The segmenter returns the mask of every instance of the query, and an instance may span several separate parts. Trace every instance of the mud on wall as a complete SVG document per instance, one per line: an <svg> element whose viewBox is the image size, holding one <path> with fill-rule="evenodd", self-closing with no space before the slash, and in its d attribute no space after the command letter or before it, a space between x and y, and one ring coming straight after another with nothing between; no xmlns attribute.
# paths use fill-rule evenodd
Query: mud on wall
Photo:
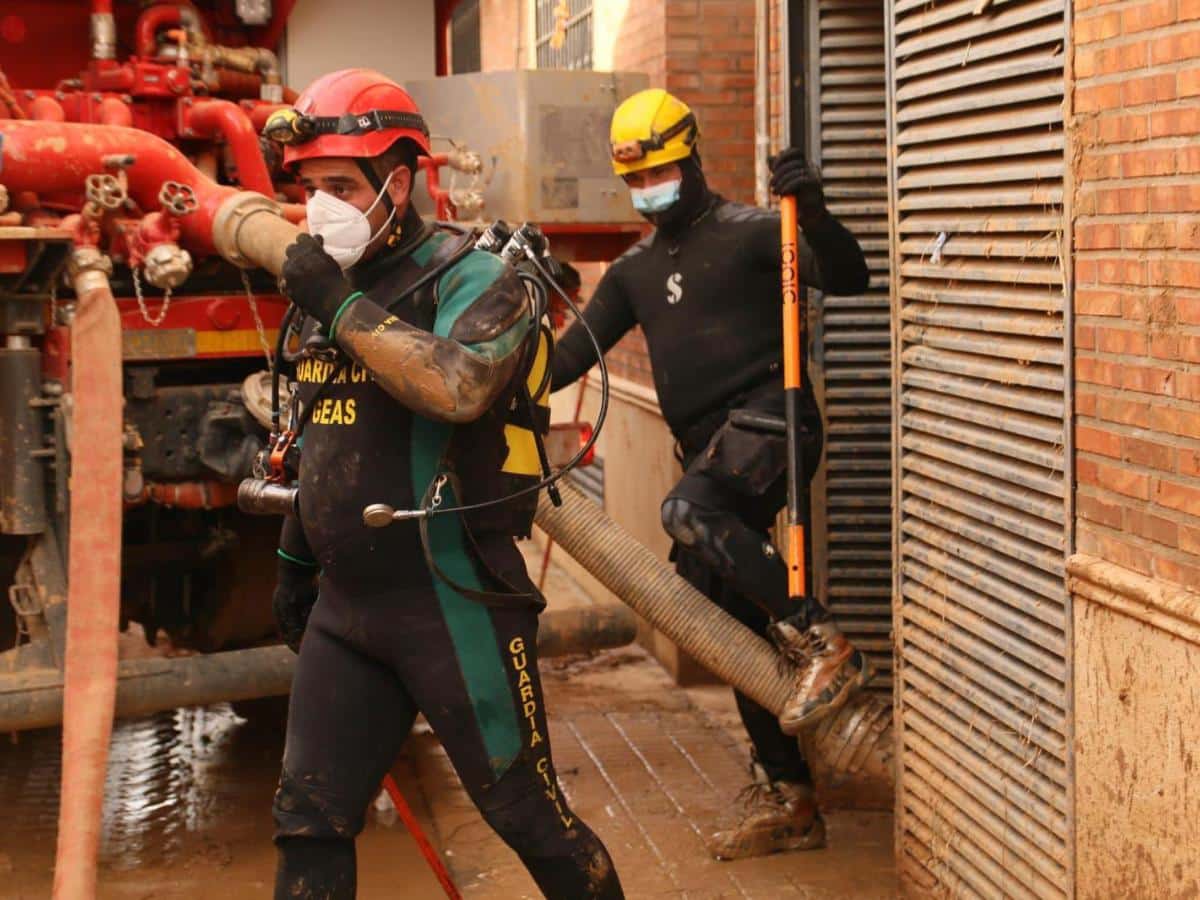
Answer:
<svg viewBox="0 0 1200 900"><path fill-rule="evenodd" d="M1200 896L1200 854L1196 850L1196 822L1200 820L1200 690L1194 675L1200 666L1200 594L1165 586L1093 557L1078 555L1069 560L1074 607L1075 648L1076 854L1078 900L1110 900L1114 898L1150 898L1176 900Z"/></svg>

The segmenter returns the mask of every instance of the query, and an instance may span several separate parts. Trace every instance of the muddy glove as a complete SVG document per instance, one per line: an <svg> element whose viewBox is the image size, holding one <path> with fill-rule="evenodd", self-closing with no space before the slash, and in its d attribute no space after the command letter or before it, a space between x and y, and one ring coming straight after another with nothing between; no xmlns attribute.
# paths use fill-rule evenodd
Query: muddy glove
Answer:
<svg viewBox="0 0 1200 900"><path fill-rule="evenodd" d="M301 233L295 241L287 247L285 260L281 272L281 290L306 313L321 322L327 330L345 301L355 292L338 264L323 248L321 238Z"/></svg>
<svg viewBox="0 0 1200 900"><path fill-rule="evenodd" d="M816 168L809 164L803 151L796 148L790 148L769 159L769 166L771 171L770 190L778 196L795 196L797 203L797 215L799 226L804 227L819 222L825 218L827 213L820 175Z"/></svg>
<svg viewBox="0 0 1200 900"><path fill-rule="evenodd" d="M310 614L318 595L316 567L297 563L280 556L277 574L277 582L272 601L273 610L279 632L283 640L292 651L298 653L302 637Z"/></svg>

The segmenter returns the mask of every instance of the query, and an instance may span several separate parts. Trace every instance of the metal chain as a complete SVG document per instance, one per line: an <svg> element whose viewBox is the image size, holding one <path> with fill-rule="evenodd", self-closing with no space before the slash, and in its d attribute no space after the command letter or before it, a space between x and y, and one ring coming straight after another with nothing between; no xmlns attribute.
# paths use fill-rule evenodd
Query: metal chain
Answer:
<svg viewBox="0 0 1200 900"><path fill-rule="evenodd" d="M240 270L241 279L246 292L248 303L256 328L259 340L265 356L268 369L273 367L273 354L266 333L255 296L252 289L249 277L246 270Z"/></svg>
<svg viewBox="0 0 1200 900"><path fill-rule="evenodd" d="M146 322L154 327L158 327L164 321L170 306L173 291L169 288L164 291L162 304L157 314L152 317L149 312L144 297L141 282L137 267L131 267L132 280L139 309Z"/></svg>
<svg viewBox="0 0 1200 900"><path fill-rule="evenodd" d="M55 273L51 280L49 299L50 299L50 327L57 327L59 323L57 319L58 305L58 284L59 274Z"/></svg>

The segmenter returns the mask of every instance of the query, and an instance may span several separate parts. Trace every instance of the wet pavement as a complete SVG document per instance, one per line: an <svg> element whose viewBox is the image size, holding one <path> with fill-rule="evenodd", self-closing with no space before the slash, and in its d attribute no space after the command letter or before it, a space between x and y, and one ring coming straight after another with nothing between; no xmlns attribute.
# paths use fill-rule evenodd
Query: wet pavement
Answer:
<svg viewBox="0 0 1200 900"><path fill-rule="evenodd" d="M116 724L106 787L99 899L214 898L233 900L270 897L274 867L270 807L282 752L286 707L281 701L259 701L237 707L249 717L240 717L228 704L179 710ZM58 728L25 733L0 745L0 897L16 900L43 900L51 894L61 743ZM387 824L396 814L373 814L358 845L361 898L443 896L401 823ZM405 793L418 816L427 816L420 790L413 783L407 757L397 767Z"/></svg>
<svg viewBox="0 0 1200 900"><path fill-rule="evenodd" d="M631 898L804 898L808 900L883 900L894 896L891 813L834 811L827 814L831 846L826 850L727 863L711 861L704 850L704 836L737 816L736 796L746 780L747 749L729 690L716 686L681 690L652 658L636 646L585 656L542 661L542 670L556 763L564 791L574 811L602 835ZM99 900L218 897L227 900L270 897L274 870L270 808L282 752L286 710L283 700L183 709L116 724L108 773ZM401 789L468 900L515 900L540 896L515 857L488 828L466 798L435 737L420 724L395 770ZM0 899L41 900L50 894L58 801L60 732L52 729L0 738ZM359 898L433 900L444 896L406 831L387 806L372 813L358 842ZM552 567L546 593L555 607L592 602L558 567Z"/></svg>
<svg viewBox="0 0 1200 900"><path fill-rule="evenodd" d="M594 657L543 661L542 673L556 766L564 794L574 812L597 832L608 846L629 898L850 900L883 900L894 897L892 813L838 810L827 811L828 849L721 863L709 858L703 843L710 832L733 823L741 810L736 798L747 779L748 751L729 690L720 686L684 691L639 647L601 652ZM465 898L494 900L541 897L522 867L474 812L433 734L417 734L409 745L449 866Z"/></svg>

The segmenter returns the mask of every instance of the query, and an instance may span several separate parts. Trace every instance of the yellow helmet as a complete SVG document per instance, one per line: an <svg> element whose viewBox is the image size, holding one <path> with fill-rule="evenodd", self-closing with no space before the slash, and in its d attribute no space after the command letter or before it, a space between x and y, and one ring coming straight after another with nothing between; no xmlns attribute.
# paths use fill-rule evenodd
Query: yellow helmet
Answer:
<svg viewBox="0 0 1200 900"><path fill-rule="evenodd" d="M661 88L642 90L623 101L614 112L610 132L610 146L614 173L619 176L683 159L691 155L699 135L694 115L685 103Z"/></svg>

